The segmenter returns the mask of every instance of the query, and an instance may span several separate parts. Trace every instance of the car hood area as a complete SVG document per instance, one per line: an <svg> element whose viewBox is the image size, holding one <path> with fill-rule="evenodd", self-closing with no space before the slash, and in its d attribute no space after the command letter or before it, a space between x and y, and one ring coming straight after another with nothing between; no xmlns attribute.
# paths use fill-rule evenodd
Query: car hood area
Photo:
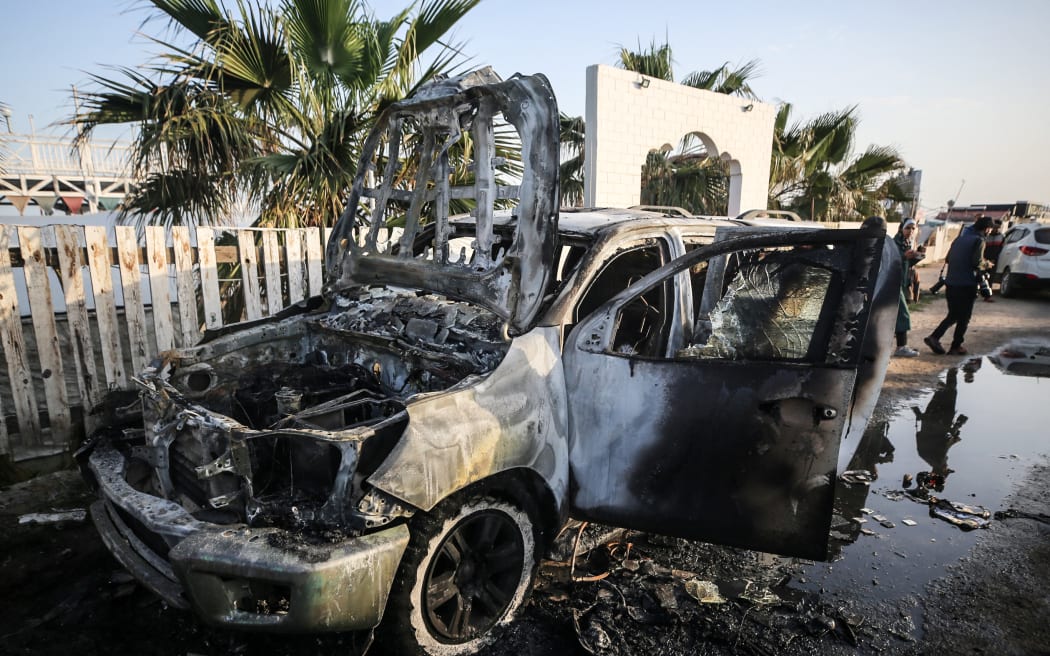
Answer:
<svg viewBox="0 0 1050 656"><path fill-rule="evenodd" d="M510 335L522 334L531 327L539 311L550 272L557 231L558 189L558 110L552 89L543 75L516 77L504 82L488 68L458 78L435 82L384 111L366 142L346 209L335 228L326 250L327 277L326 294L331 297L353 286L379 284L409 288L478 304L506 321ZM453 239L448 217L469 212L476 227L474 239ZM495 209L512 207L517 220L513 234L499 234L494 228ZM514 152L520 150L520 165Z"/></svg>

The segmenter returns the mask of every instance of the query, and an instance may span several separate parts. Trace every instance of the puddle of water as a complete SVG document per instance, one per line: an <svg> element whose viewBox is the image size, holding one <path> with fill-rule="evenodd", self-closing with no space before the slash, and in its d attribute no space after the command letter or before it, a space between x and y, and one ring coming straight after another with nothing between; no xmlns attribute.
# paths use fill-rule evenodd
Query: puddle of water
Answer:
<svg viewBox="0 0 1050 656"><path fill-rule="evenodd" d="M947 472L941 491L930 490L930 494L956 502L982 506L994 513L1025 476L1030 466L1050 450L1045 438L1050 420L1050 379L1005 374L988 358L974 358L959 368L947 371L934 391L916 397L890 420L871 424L848 468L877 472L878 478L868 486L839 484L836 501L837 518L832 524L834 561L807 566L796 586L834 596L890 600L921 594L926 583L943 575L946 567L964 557L984 530L995 530L995 519L988 529L965 531L929 515L929 506L899 495L906 473L914 479L919 472ZM873 515L883 516L894 528L883 526ZM861 527L875 532L873 536L862 534ZM852 518L866 519L864 523L853 522Z"/></svg>

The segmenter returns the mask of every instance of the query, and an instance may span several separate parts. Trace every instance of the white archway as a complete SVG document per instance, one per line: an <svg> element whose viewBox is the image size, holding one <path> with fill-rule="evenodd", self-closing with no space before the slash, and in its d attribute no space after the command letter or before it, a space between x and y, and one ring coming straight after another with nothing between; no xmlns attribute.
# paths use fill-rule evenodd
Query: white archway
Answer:
<svg viewBox="0 0 1050 656"><path fill-rule="evenodd" d="M746 210L766 208L773 132L776 108L771 105L645 77L636 73L602 65L587 68L587 90L585 156L585 205L592 207L626 207L638 204L640 196L641 165L655 144L677 142L681 135L693 132L700 133L710 154L728 160L730 167L729 215L734 215Z"/></svg>

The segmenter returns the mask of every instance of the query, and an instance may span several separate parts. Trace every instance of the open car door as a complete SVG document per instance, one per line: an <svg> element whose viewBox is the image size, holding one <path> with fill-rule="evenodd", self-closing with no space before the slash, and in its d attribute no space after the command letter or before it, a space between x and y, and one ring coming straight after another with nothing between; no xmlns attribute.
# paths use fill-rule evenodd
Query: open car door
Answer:
<svg viewBox="0 0 1050 656"><path fill-rule="evenodd" d="M821 559L826 556L839 446L850 415L858 368L871 315L879 322L892 321L893 312L872 313L872 300L897 303L897 296L873 293L884 256L885 230L754 230L690 252L645 277L583 320L567 339L565 361L570 413L571 514L580 519L775 553ZM647 292L673 284L683 326L675 328L664 320L667 348L660 357L632 352L631 317L645 310Z"/></svg>

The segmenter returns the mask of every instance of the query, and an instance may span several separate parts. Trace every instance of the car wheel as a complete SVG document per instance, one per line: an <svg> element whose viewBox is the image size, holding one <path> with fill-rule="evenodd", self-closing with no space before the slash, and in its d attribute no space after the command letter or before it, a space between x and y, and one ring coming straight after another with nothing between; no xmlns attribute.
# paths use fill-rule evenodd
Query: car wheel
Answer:
<svg viewBox="0 0 1050 656"><path fill-rule="evenodd" d="M451 656L473 653L495 639L500 629L511 621L527 596L537 564L538 536L532 513L516 505L489 497L473 497L462 502L453 496L427 514L422 514L413 519L411 540L401 564L393 587L377 645L390 653Z"/></svg>
<svg viewBox="0 0 1050 656"><path fill-rule="evenodd" d="M1017 284L1013 275L1008 268L1003 270L1000 286L1000 294L1004 297L1012 297L1016 296L1017 290Z"/></svg>

